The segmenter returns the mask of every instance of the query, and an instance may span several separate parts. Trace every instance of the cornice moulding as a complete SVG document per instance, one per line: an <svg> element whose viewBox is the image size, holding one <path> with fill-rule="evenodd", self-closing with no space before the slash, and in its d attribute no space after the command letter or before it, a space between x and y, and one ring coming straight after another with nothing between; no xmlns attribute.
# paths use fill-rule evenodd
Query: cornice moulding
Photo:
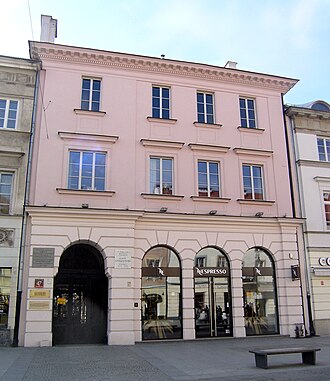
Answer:
<svg viewBox="0 0 330 381"><path fill-rule="evenodd" d="M191 150L196 151L210 151L223 153L227 153L230 148L229 146L223 146L211 145L195 143L189 143L188 145Z"/></svg>
<svg viewBox="0 0 330 381"><path fill-rule="evenodd" d="M270 157L273 155L273 151L263 150L254 149L244 148L238 148L238 147L233 149L236 154L247 155L259 156Z"/></svg>
<svg viewBox="0 0 330 381"><path fill-rule="evenodd" d="M81 140L100 141L110 143L115 143L119 138L118 136L102 135L97 134L81 133L62 131L58 131L58 134L61 139L68 139Z"/></svg>
<svg viewBox="0 0 330 381"><path fill-rule="evenodd" d="M145 139L141 139L140 141L143 146L150 147L170 148L175 149L181 149L184 145L184 143L180 142L166 141L161 140Z"/></svg>
<svg viewBox="0 0 330 381"><path fill-rule="evenodd" d="M85 48L30 41L30 54L33 59L53 61L94 65L98 65L142 71L161 73L219 81L240 84L251 85L259 87L268 88L284 93L290 90L299 80L289 78L270 75L220 67L203 64L150 57Z"/></svg>

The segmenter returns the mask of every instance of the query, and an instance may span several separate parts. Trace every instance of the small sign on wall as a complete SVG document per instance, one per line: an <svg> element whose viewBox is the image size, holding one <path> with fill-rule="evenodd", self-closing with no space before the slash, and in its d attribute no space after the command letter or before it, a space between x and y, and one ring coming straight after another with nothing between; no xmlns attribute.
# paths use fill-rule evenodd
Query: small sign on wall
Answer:
<svg viewBox="0 0 330 381"><path fill-rule="evenodd" d="M50 308L51 306L49 301L30 301L28 307L28 309L33 310L50 310Z"/></svg>
<svg viewBox="0 0 330 381"><path fill-rule="evenodd" d="M291 273L292 281L299 280L300 278L300 269L299 265L291 265Z"/></svg>
<svg viewBox="0 0 330 381"><path fill-rule="evenodd" d="M35 279L34 283L34 287L37 288L44 288L44 279Z"/></svg>
<svg viewBox="0 0 330 381"><path fill-rule="evenodd" d="M30 298L45 299L46 299L50 298L51 294L50 295L50 290L42 290L39 289L35 290L30 290Z"/></svg>
<svg viewBox="0 0 330 381"><path fill-rule="evenodd" d="M132 257L130 249L116 249L115 252L115 268L120 269L130 269L132 266L132 261L131 257Z"/></svg>
<svg viewBox="0 0 330 381"><path fill-rule="evenodd" d="M32 267L35 268L53 268L54 266L54 259L55 249L53 248L33 248L32 261Z"/></svg>

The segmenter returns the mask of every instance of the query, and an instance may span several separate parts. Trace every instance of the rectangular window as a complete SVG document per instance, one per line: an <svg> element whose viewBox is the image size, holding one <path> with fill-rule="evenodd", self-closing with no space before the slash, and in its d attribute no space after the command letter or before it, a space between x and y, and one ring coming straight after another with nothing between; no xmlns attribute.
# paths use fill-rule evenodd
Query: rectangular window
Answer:
<svg viewBox="0 0 330 381"><path fill-rule="evenodd" d="M203 123L214 124L214 115L213 98L213 94L209 93L207 93L197 92L197 120L199 123Z"/></svg>
<svg viewBox="0 0 330 381"><path fill-rule="evenodd" d="M12 195L13 178L13 174L11 173L0 172L0 214L9 214L10 212L10 207Z"/></svg>
<svg viewBox="0 0 330 381"><path fill-rule="evenodd" d="M260 200L264 200L263 180L262 175L262 167L254 165L243 165L243 177L244 195L244 199Z"/></svg>
<svg viewBox="0 0 330 381"><path fill-rule="evenodd" d="M101 191L105 190L105 170L106 154L101 152L85 151L70 151L69 156L69 164L68 187L69 189L84 190L90 190Z"/></svg>
<svg viewBox="0 0 330 381"><path fill-rule="evenodd" d="M220 197L220 178L219 163L215 162L203 161L198 161L198 192L199 196L210 197Z"/></svg>
<svg viewBox="0 0 330 381"><path fill-rule="evenodd" d="M165 158L151 157L150 160L150 193L155 194L164 194L171 195L173 192L173 159L169 158Z"/></svg>
<svg viewBox="0 0 330 381"><path fill-rule="evenodd" d="M169 119L170 117L170 89L166 87L153 86L152 89L152 117L157 118Z"/></svg>
<svg viewBox="0 0 330 381"><path fill-rule="evenodd" d="M330 192L325 192L323 193L324 207L325 213L326 225L329 230L330 228Z"/></svg>
<svg viewBox="0 0 330 381"><path fill-rule="evenodd" d="M81 105L81 109L83 110L96 111L100 111L100 98L101 84L101 80L95 79L83 78L82 81L82 88Z"/></svg>
<svg viewBox="0 0 330 381"><path fill-rule="evenodd" d="M0 99L0 128L11 129L16 129L18 110L18 101L14 100Z"/></svg>
<svg viewBox="0 0 330 381"><path fill-rule="evenodd" d="M0 268L0 328L7 328L8 324L9 303L10 301L11 277L11 272L12 272L11 268Z"/></svg>
<svg viewBox="0 0 330 381"><path fill-rule="evenodd" d="M330 161L330 139L321 138L317 138L317 142L319 159L321 161Z"/></svg>
<svg viewBox="0 0 330 381"><path fill-rule="evenodd" d="M256 121L255 104L255 100L253 99L243 98L239 98L240 111L241 127L250 128L256 128Z"/></svg>

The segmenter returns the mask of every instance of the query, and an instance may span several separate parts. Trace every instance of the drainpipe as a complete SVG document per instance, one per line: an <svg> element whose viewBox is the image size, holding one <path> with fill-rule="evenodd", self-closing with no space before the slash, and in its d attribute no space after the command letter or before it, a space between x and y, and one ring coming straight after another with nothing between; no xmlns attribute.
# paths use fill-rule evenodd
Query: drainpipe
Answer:
<svg viewBox="0 0 330 381"><path fill-rule="evenodd" d="M306 292L306 302L307 306L309 330L309 336L315 336L315 331L313 322L311 302L311 297L310 288L311 290L309 275L309 269L306 246L304 231L305 227L305 221L303 229L301 236L303 249L304 249L305 260L304 261L305 272ZM293 181L290 153L289 146L290 146L289 142L288 131L285 115L285 108L283 100L283 93L282 96L282 102L284 122L285 130L285 134L287 154L289 169L290 182L291 190L291 195L293 211L293 216L296 217L296 210L294 202ZM290 119L290 124L291 140L293 144L293 150L295 161L295 169L297 160L296 153L296 148L293 130L294 125L291 116ZM301 199L300 184L298 177L299 176L297 172L297 179L298 199L300 210L302 211ZM303 294L302 283L300 279L300 284L302 299L303 317L305 321ZM300 266L300 261L298 239L298 235L296 232L297 241L298 257L299 264ZM305 329L306 334L306 325L304 321Z"/></svg>
<svg viewBox="0 0 330 381"><path fill-rule="evenodd" d="M39 75L41 67L41 62L36 62L37 67L35 88L34 89L34 101L32 115L29 146L25 188L23 208L21 230L20 244L20 248L18 262L17 288L15 320L13 340L13 346L18 346L18 342L19 326L21 311L22 291L23 271L24 265L25 247L26 239L26 225L27 221L26 214L26 207L29 203L29 197L30 183L33 149L34 137L35 125L37 102L39 83Z"/></svg>

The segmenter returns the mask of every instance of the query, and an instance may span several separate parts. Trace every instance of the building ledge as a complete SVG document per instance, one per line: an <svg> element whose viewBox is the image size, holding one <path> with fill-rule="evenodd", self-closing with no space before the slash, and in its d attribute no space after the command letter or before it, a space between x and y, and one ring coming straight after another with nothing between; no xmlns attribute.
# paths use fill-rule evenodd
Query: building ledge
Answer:
<svg viewBox="0 0 330 381"><path fill-rule="evenodd" d="M265 130L266 129L256 128L251 128L239 126L236 128L241 132L247 132L259 134L263 133Z"/></svg>
<svg viewBox="0 0 330 381"><path fill-rule="evenodd" d="M185 197L181 195L177 195L159 194L141 193L141 196L145 199L150 199L163 200L176 201L180 201Z"/></svg>
<svg viewBox="0 0 330 381"><path fill-rule="evenodd" d="M167 118L160 118L150 117L151 116L147 117L147 120L150 122L155 122L165 124L175 124L177 121L177 119L171 118L165 119Z"/></svg>
<svg viewBox="0 0 330 381"><path fill-rule="evenodd" d="M115 195L115 191L106 191L86 190L79 190L63 188L56 188L56 191L60 194L75 195L79 195L98 196L106 196L111 197Z"/></svg>
<svg viewBox="0 0 330 381"><path fill-rule="evenodd" d="M195 121L195 122L192 123L197 127L212 128L218 129L222 127L222 124L212 123L203 123Z"/></svg>
<svg viewBox="0 0 330 381"><path fill-rule="evenodd" d="M107 114L106 113L105 111L95 111L79 109L74 109L73 111L78 115L85 115L94 116L103 117Z"/></svg>
<svg viewBox="0 0 330 381"><path fill-rule="evenodd" d="M254 149L244 148L239 148L237 147L233 149L236 154L243 155L248 155L259 156L270 157L273 155L273 151L263 150Z"/></svg>
<svg viewBox="0 0 330 381"><path fill-rule="evenodd" d="M189 143L188 146L189 146L191 150L202 151L209 151L225 153L231 148L228 146L209 145L207 144Z"/></svg>
<svg viewBox="0 0 330 381"><path fill-rule="evenodd" d="M141 139L140 142L141 142L143 146L150 147L170 148L177 149L181 149L184 145L184 143L180 142L169 141L161 140L145 139Z"/></svg>
<svg viewBox="0 0 330 381"><path fill-rule="evenodd" d="M253 205L271 205L275 204L275 201L269 200L265 200L247 199L237 199L237 200L240 204Z"/></svg>
<svg viewBox="0 0 330 381"><path fill-rule="evenodd" d="M66 139L83 140L96 141L100 141L110 143L115 143L119 138L118 136L114 136L98 134L82 133L71 132L63 131L58 131L58 134L61 139Z"/></svg>
<svg viewBox="0 0 330 381"><path fill-rule="evenodd" d="M191 196L190 198L194 201L208 202L213 203L211 202L220 203L230 203L228 202L232 199L231 198L217 197L213 197L195 196Z"/></svg>

